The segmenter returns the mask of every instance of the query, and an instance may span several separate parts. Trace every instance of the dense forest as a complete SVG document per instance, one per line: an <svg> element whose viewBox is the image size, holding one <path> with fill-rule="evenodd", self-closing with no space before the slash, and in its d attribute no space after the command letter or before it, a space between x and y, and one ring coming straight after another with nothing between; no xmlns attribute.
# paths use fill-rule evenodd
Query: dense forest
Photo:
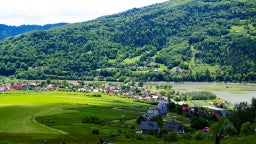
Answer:
<svg viewBox="0 0 256 144"><path fill-rule="evenodd" d="M0 24L0 40L4 39L4 38L17 35L23 33L35 30L44 30L55 27L60 26L66 25L68 23L56 23L58 24L54 24L38 25L27 25L13 26L9 26L4 24Z"/></svg>
<svg viewBox="0 0 256 144"><path fill-rule="evenodd" d="M82 80L135 81L220 81L243 82L256 82L256 0L171 0L164 3L149 6L141 8L135 8L118 14L101 17L94 20L81 23L71 24L47 30L34 31L5 39L0 42L0 75L7 76L13 76L20 79L78 79Z"/></svg>

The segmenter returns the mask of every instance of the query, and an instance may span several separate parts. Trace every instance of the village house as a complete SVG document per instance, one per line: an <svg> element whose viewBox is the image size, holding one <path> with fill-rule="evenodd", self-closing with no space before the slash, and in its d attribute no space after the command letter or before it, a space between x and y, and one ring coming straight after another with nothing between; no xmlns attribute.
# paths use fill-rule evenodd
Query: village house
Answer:
<svg viewBox="0 0 256 144"><path fill-rule="evenodd" d="M156 100L160 98L159 97L158 95L152 95L152 99Z"/></svg>
<svg viewBox="0 0 256 144"><path fill-rule="evenodd" d="M210 111L210 113L215 114L219 114L217 113L221 114L222 117L225 117L229 112L227 109L219 108L211 106L202 106L209 109Z"/></svg>
<svg viewBox="0 0 256 144"><path fill-rule="evenodd" d="M88 90L85 88L80 88L79 87L78 92L86 92Z"/></svg>
<svg viewBox="0 0 256 144"><path fill-rule="evenodd" d="M7 91L7 87L5 86L0 86L0 92L4 92Z"/></svg>
<svg viewBox="0 0 256 144"><path fill-rule="evenodd" d="M41 83L39 82L34 82L36 83L31 83L30 86L33 90L40 90L41 86Z"/></svg>
<svg viewBox="0 0 256 144"><path fill-rule="evenodd" d="M158 108L152 107L150 108L149 108L146 114L149 118L151 118L155 116L159 115L159 111Z"/></svg>
<svg viewBox="0 0 256 144"><path fill-rule="evenodd" d="M184 134L184 130L185 126L181 124L174 122L169 122L164 125L164 130L166 130L168 132L176 131L180 134Z"/></svg>
<svg viewBox="0 0 256 144"><path fill-rule="evenodd" d="M139 66L138 68L137 66L137 71L143 71L148 69L148 67L146 66Z"/></svg>
<svg viewBox="0 0 256 144"><path fill-rule="evenodd" d="M142 134L150 134L150 130L151 132L152 130L153 134L157 134L159 131L158 123L156 122L145 121L141 121L140 125L141 131L142 129Z"/></svg>
<svg viewBox="0 0 256 144"><path fill-rule="evenodd" d="M142 96L133 96L132 98L136 100L142 100L143 99Z"/></svg>
<svg viewBox="0 0 256 144"><path fill-rule="evenodd" d="M142 121L149 121L150 120L149 116L148 118L146 114L144 114L139 116L138 116L136 120L137 124L141 124Z"/></svg>
<svg viewBox="0 0 256 144"><path fill-rule="evenodd" d="M167 116L167 112L168 114L167 109L167 102L159 102L158 105L158 110L160 115L163 116Z"/></svg>

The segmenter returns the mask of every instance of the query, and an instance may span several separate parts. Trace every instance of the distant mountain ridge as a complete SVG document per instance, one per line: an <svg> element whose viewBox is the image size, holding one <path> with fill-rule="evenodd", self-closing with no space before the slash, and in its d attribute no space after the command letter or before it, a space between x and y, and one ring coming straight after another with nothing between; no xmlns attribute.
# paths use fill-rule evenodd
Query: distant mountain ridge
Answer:
<svg viewBox="0 0 256 144"><path fill-rule="evenodd" d="M66 25L68 23L57 23L55 24L38 25L25 25L15 26L11 26L3 24L0 24L0 40L1 40L7 37L14 36L18 34L19 34L35 30L44 30L55 27L60 26Z"/></svg>
<svg viewBox="0 0 256 144"><path fill-rule="evenodd" d="M256 82L256 5L255 0L182 0L171 0L166 2L141 8L136 8L117 14L98 18L90 21L67 25L47 30L29 32L14 37L10 37L0 41L0 75L9 76L14 76L21 79L68 79L120 81L130 82L131 81L209 81Z"/></svg>

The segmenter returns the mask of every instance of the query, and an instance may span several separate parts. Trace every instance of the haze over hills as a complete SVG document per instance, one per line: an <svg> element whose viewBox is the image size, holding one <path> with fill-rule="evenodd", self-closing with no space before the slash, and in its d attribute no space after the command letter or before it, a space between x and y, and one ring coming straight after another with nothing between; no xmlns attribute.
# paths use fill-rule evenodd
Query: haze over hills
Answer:
<svg viewBox="0 0 256 144"><path fill-rule="evenodd" d="M0 41L0 75L9 76L13 76L23 79L76 79L91 80L128 81L132 80L143 81L184 81L241 81L256 82L256 4L254 0L182 0L172 0L164 3L153 5L139 9L135 8L118 14L103 17L87 22L73 24L42 31L35 31L9 38Z"/></svg>
<svg viewBox="0 0 256 144"><path fill-rule="evenodd" d="M9 26L4 24L0 24L0 40L1 40L7 37L14 36L18 34L19 34L35 30L44 30L54 27L58 26L62 26L68 23L58 23L56 24L39 25L29 25L13 26Z"/></svg>

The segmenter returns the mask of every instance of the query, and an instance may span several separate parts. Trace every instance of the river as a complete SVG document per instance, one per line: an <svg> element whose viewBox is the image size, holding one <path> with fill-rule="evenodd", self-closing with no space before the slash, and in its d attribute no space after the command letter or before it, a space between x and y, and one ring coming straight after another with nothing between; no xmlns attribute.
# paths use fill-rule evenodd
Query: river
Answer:
<svg viewBox="0 0 256 144"><path fill-rule="evenodd" d="M219 98L226 100L228 104L233 105L237 104L243 101L249 103L250 105L252 98L256 98L256 84L246 83L225 83L205 82L184 82L180 83L168 82L169 85L170 83L175 91L179 91L180 93L184 93L194 91L209 91L213 93ZM167 84L167 82L161 82L159 83L154 83L157 84Z"/></svg>
<svg viewBox="0 0 256 144"><path fill-rule="evenodd" d="M209 91L214 93L217 97L226 100L229 104L233 105L242 102L242 101L250 103L252 98L256 98L256 84L250 84L230 83L207 83L189 82L186 82L182 83L172 83L173 89L177 90L181 92L200 91Z"/></svg>

